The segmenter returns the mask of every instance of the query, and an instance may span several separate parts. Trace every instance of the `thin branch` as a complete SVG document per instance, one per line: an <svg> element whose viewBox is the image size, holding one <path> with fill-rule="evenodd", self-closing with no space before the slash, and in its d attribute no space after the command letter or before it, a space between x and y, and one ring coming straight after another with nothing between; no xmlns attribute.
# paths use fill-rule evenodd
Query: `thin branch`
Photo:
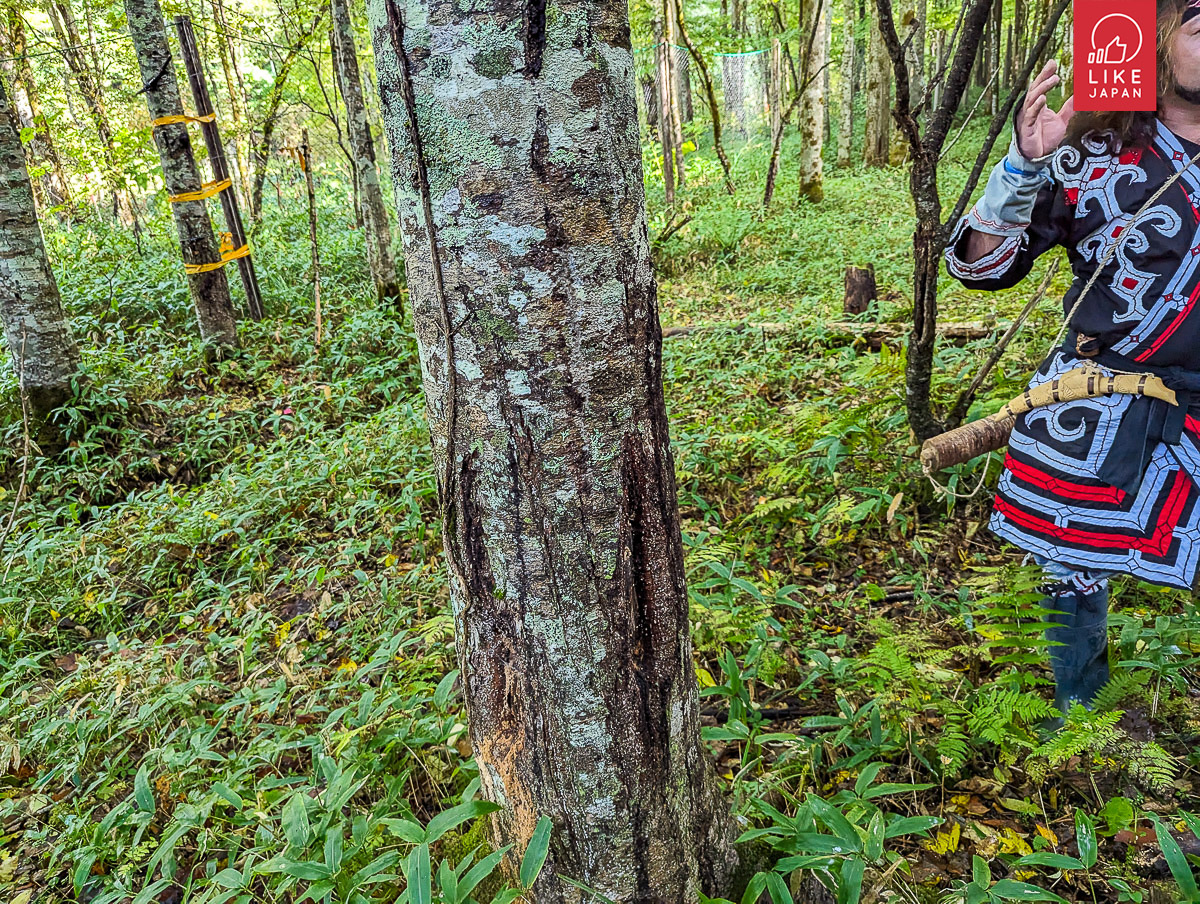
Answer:
<svg viewBox="0 0 1200 904"><path fill-rule="evenodd" d="M973 400L981 385L999 361L1007 347L1020 329L1025 321L1045 297L1061 263L1061 258L1056 258L1044 278L1037 291L997 343L969 386L961 393L946 421L947 429L952 429L960 424L965 417Z"/></svg>
<svg viewBox="0 0 1200 904"><path fill-rule="evenodd" d="M943 226L943 232L947 234L964 214L988 162L997 139L1009 122L1018 97L1023 96L1027 85L1052 38L1057 27L1071 0L1059 0L1051 10L1039 39L1029 53L1020 77L1014 85L1001 109L993 119L992 126L951 215Z"/></svg>

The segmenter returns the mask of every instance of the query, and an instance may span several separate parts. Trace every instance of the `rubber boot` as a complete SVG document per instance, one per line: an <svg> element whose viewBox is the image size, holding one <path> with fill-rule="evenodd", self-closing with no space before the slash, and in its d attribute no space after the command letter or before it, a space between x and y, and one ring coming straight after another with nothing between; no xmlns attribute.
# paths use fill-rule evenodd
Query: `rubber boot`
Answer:
<svg viewBox="0 0 1200 904"><path fill-rule="evenodd" d="M1108 591L1106 584L1091 593L1085 593L1069 583L1056 586L1041 605L1048 610L1045 620L1053 625L1046 630L1046 638L1052 642L1049 650L1055 681L1055 706L1064 717L1076 702L1090 709L1097 693L1109 680L1107 636ZM1053 729L1063 725L1063 719L1056 719L1043 727Z"/></svg>

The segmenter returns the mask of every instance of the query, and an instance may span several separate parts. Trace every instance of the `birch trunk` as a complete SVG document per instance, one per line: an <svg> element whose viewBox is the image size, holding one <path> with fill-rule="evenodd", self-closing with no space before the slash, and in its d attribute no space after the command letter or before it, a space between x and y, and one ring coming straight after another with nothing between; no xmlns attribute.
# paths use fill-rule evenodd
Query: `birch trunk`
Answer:
<svg viewBox="0 0 1200 904"><path fill-rule="evenodd" d="M125 0L125 8L142 79L147 106L152 120L184 113L172 57L158 0ZM218 347L237 345L236 321L225 269L221 267L204 273L190 274L187 278L202 338ZM166 190L170 196L199 191L202 181L195 161L187 124L172 124L153 128ZM204 199L171 204L184 262L188 264L212 263L220 259L219 248Z"/></svg>
<svg viewBox="0 0 1200 904"><path fill-rule="evenodd" d="M125 187L114 152L114 135L101 88L81 50L85 45L69 0L47 0L46 7L63 58L87 104L88 111L99 140L104 180L110 188L112 195L113 214L126 224L133 224L134 217L128 191Z"/></svg>
<svg viewBox="0 0 1200 904"><path fill-rule="evenodd" d="M892 68L879 28L878 12L872 6L867 73L867 106L865 118L864 161L868 166L888 166L891 132L891 119L890 115Z"/></svg>
<svg viewBox="0 0 1200 904"><path fill-rule="evenodd" d="M856 60L856 0L843 0L843 44L839 101L839 124L837 161L838 167L849 167L852 161L854 130L853 104L854 100L854 79Z"/></svg>
<svg viewBox="0 0 1200 904"><path fill-rule="evenodd" d="M801 139L798 180L800 197L817 203L823 199L823 170L822 153L824 141L826 104L827 93L823 89L822 77L828 53L826 21L828 0L801 0L800 9L802 41L811 37L809 57L804 67L808 84L804 89L800 107L799 120Z"/></svg>
<svg viewBox="0 0 1200 904"><path fill-rule="evenodd" d="M0 79L0 317L3 323L5 341L35 419L43 420L69 397L71 376L77 371L81 359L66 321L57 284L47 258L35 208L33 194L14 113L4 85Z"/></svg>
<svg viewBox="0 0 1200 904"><path fill-rule="evenodd" d="M38 200L43 207L56 207L70 203L69 189L61 161L41 108L37 84L28 58L23 16L15 6L8 11L8 41L7 52L15 59L4 66L12 68L13 102L20 127L33 130L33 135L25 147L31 160L44 166L44 172L35 185Z"/></svg>
<svg viewBox="0 0 1200 904"><path fill-rule="evenodd" d="M388 217L381 188L369 122L367 117L348 0L332 0L334 63L338 71L338 82L346 109L346 125L352 153L358 195L364 228L369 266L378 298L400 305L400 291Z"/></svg>
<svg viewBox="0 0 1200 904"><path fill-rule="evenodd" d="M496 840L522 853L541 814L554 821L550 854L533 893L539 904L589 901L593 896L557 878L561 873L619 902L695 902L700 890L722 891L733 863L731 822L701 743L673 465L663 397L660 330L646 223L629 24L624 0L556 0L546 5L493 4L485 14L430 0L368 0L380 87L443 515L445 551L472 743L486 796L504 805L492 824Z"/></svg>

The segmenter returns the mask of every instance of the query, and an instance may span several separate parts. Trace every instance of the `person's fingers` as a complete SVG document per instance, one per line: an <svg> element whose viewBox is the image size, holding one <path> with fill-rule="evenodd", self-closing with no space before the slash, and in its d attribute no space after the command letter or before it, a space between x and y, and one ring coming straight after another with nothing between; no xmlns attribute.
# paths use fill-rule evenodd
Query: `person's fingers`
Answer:
<svg viewBox="0 0 1200 904"><path fill-rule="evenodd" d="M1074 100L1073 95L1067 98L1060 110L1058 116L1065 122L1069 121L1073 116L1075 112L1074 105Z"/></svg>
<svg viewBox="0 0 1200 904"><path fill-rule="evenodd" d="M1046 77L1035 82L1031 87L1029 93L1029 98L1035 98L1046 94L1055 87L1061 83L1061 78L1055 71Z"/></svg>

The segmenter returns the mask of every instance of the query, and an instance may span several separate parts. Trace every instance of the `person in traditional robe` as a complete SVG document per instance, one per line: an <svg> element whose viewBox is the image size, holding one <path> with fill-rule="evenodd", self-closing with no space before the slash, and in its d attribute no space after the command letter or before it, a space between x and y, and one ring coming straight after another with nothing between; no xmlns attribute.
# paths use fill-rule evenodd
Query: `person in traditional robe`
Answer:
<svg viewBox="0 0 1200 904"><path fill-rule="evenodd" d="M1064 247L1075 279L1062 304L1070 320L1066 340L1044 360L1029 385L1039 385L1087 363L1106 372L1154 373L1177 391L1178 406L1144 396L1119 395L1046 405L1021 416L1014 427L989 526L996 534L1030 553L1049 575L1047 606L1057 709L1065 714L1076 702L1088 706L1109 677L1107 642L1108 578L1122 572L1165 587L1190 588L1197 582L1200 545L1200 196L1200 126L1200 0L1158 0L1158 111L1142 113L1075 113L1071 98L1056 112L1046 97L1062 81L1052 60L1034 80L1014 119L1014 134L1007 156L994 168L982 197L957 227L945 255L949 272L970 289L1004 289L1020 283L1040 255ZM1085 286L1115 243L1118 249L1077 307ZM1178 179L1130 226L1136 214L1178 173Z"/></svg>

